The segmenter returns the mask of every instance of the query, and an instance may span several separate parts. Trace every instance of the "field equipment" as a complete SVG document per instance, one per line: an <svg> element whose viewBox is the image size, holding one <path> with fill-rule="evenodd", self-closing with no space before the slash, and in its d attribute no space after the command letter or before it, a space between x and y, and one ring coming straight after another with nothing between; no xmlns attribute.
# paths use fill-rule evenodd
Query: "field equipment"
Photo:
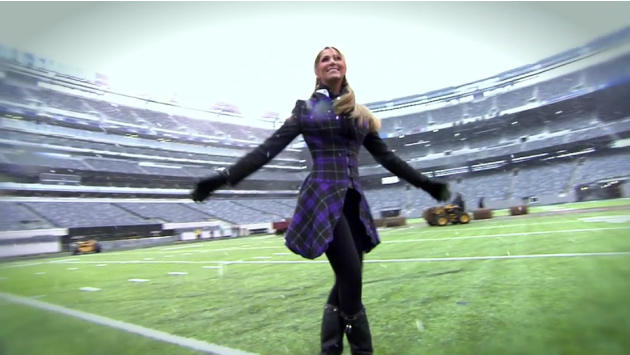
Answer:
<svg viewBox="0 0 630 355"><path fill-rule="evenodd" d="M93 239L87 240L79 240L74 242L70 245L70 249L73 255L88 253L101 253L101 246L97 241Z"/></svg>
<svg viewBox="0 0 630 355"><path fill-rule="evenodd" d="M492 218L492 210L487 208L480 208L473 211L473 218L476 220L484 219L488 219Z"/></svg>
<svg viewBox="0 0 630 355"><path fill-rule="evenodd" d="M526 205L517 205L519 206L514 206L510 207L510 215L514 216L515 215L520 215L527 214L528 212L528 206Z"/></svg>
<svg viewBox="0 0 630 355"><path fill-rule="evenodd" d="M272 223L272 229L275 230L275 234L278 235L284 234L287 230L290 224L292 219L291 218L287 218L281 221L276 221Z"/></svg>
<svg viewBox="0 0 630 355"><path fill-rule="evenodd" d="M448 205L431 207L424 210L423 216L429 225L434 226L446 226L449 222L455 224L459 223L466 224L470 222L470 215L463 210L460 206L453 204L446 204Z"/></svg>
<svg viewBox="0 0 630 355"><path fill-rule="evenodd" d="M393 227L404 226L407 224L406 219L407 218L403 216L400 216L396 217L392 217L380 218L374 219L375 226L378 227Z"/></svg>

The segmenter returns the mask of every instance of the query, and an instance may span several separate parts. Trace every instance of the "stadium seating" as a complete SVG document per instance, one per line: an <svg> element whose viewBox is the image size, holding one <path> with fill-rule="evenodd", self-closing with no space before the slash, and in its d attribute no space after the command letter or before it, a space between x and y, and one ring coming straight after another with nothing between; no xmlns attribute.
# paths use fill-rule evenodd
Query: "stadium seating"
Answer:
<svg viewBox="0 0 630 355"><path fill-rule="evenodd" d="M190 205L190 207L219 219L232 223L237 224L262 223L269 223L275 220L283 220L286 216L278 214L278 212L274 211L262 212L262 210L245 207L243 202L237 203L233 201L219 199L215 199L210 203Z"/></svg>
<svg viewBox="0 0 630 355"><path fill-rule="evenodd" d="M143 218L148 219L165 222L193 222L206 221L212 218L210 215L203 213L196 209L190 208L188 204L172 203L114 203L113 205L121 208Z"/></svg>
<svg viewBox="0 0 630 355"><path fill-rule="evenodd" d="M142 224L157 223L155 219L141 217L127 211L110 203L102 202L74 202L23 202L22 204L58 227L64 227L68 228L73 227L110 226L121 225L137 225Z"/></svg>
<svg viewBox="0 0 630 355"><path fill-rule="evenodd" d="M512 89L504 93L500 94L497 98L497 107L501 110L505 110L520 107L525 105L529 102L534 98L534 86L528 86L522 88Z"/></svg>
<svg viewBox="0 0 630 355"><path fill-rule="evenodd" d="M241 206L247 207L261 212L265 214L270 214L284 218L288 218L292 217L297 203L296 199L252 199L250 200L233 200L232 202Z"/></svg>
<svg viewBox="0 0 630 355"><path fill-rule="evenodd" d="M461 92L452 88L366 105L390 116L382 121L381 135L400 157L424 172L463 168L460 172L447 175L434 174L449 182L453 192L461 192L470 208L483 196L488 202L568 193L579 184L630 176L628 148L610 149L614 141L630 137L630 100L626 100L630 87L630 54L554 74L553 68L568 63L579 63L581 58L596 54L598 46L592 46L562 53L532 65L497 74L493 86L485 87L480 82ZM121 103L108 100L96 86L84 87L85 95L59 91L39 82L66 85L44 76L27 75L16 69L6 71L6 78L0 78L0 102L2 151L0 155L0 171L7 181L28 185L37 182L42 172L70 173L81 178L82 187L99 186L178 187L183 190L199 178L211 174L214 168L232 163L271 134L272 129L252 127L162 111L138 98ZM274 190L279 183L298 184L306 175L303 161L309 160L307 150L282 152L272 163L277 167L260 170L249 178L255 182L234 187L247 192L240 195L222 195L205 204L183 203L179 200L155 202L122 202L0 201L0 230L121 225L175 222L196 222L219 219L236 224L270 222L290 217L295 209L296 200ZM424 209L438 203L427 194L404 183L375 187L386 172L363 150L360 155L361 169L369 183L366 196L375 218L381 210L400 208L407 217L420 216ZM557 159L511 162L511 158L540 153L559 155ZM505 166L477 172L472 165L494 160L506 160ZM581 150L590 146L598 148L594 154L559 157L562 152ZM246 194L251 185L266 191L258 197ZM66 195L83 196L70 190ZM396 114L398 105L406 108ZM75 87L87 84L75 81Z"/></svg>
<svg viewBox="0 0 630 355"><path fill-rule="evenodd" d="M547 81L540 85L538 85L538 96L547 100L553 100L565 96L570 93L575 89L583 85L583 71L578 73L572 73Z"/></svg>
<svg viewBox="0 0 630 355"><path fill-rule="evenodd" d="M630 176L630 160L627 153L617 153L605 156L590 157L586 158L581 166L575 182L576 184L589 183L602 179L619 178L619 177Z"/></svg>
<svg viewBox="0 0 630 355"><path fill-rule="evenodd" d="M575 162L563 162L561 163L553 163L546 165L520 169L515 177L514 185L515 189L513 193L516 197L523 197L551 194L557 194L565 192L569 189L568 183L576 166Z"/></svg>
<svg viewBox="0 0 630 355"><path fill-rule="evenodd" d="M478 118L485 117L489 113L491 108L495 105L494 101L494 97L490 97L492 98L487 98L479 100L466 103L463 104L464 115L470 118Z"/></svg>
<svg viewBox="0 0 630 355"><path fill-rule="evenodd" d="M0 231L16 231L34 229L46 229L51 228L54 226L40 215L32 211L26 206L17 202L12 202L0 201L0 221Z"/></svg>

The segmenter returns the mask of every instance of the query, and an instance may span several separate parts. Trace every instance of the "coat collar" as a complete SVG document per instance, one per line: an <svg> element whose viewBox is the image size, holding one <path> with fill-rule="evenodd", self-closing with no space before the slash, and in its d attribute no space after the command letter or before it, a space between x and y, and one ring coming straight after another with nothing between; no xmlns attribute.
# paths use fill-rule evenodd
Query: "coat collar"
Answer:
<svg viewBox="0 0 630 355"><path fill-rule="evenodd" d="M330 98L330 94L327 88L323 87L318 89L315 91L315 94L323 95L329 98Z"/></svg>
<svg viewBox="0 0 630 355"><path fill-rule="evenodd" d="M333 96L327 86L323 85L320 85L314 92L312 96L315 97L325 97L331 100L337 99L338 98L344 94L347 93L347 89L344 87L339 95Z"/></svg>

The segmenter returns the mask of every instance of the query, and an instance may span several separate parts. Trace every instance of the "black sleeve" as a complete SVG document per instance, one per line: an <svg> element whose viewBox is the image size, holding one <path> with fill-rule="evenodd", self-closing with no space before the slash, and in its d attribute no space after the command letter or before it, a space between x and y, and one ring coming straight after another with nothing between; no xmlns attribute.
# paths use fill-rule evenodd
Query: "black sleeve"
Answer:
<svg viewBox="0 0 630 355"><path fill-rule="evenodd" d="M363 144L369 152L375 159L379 163L389 171L395 175L405 180L416 187L423 187L430 180L412 167L406 162L398 157L389 149L385 143L379 136L377 132L369 132L365 138Z"/></svg>
<svg viewBox="0 0 630 355"><path fill-rule="evenodd" d="M227 169L228 181L229 185L235 185L270 161L278 154L296 137L301 133L298 117L295 113L297 109L294 109L294 113L272 136L268 138L259 146L241 158L233 165Z"/></svg>

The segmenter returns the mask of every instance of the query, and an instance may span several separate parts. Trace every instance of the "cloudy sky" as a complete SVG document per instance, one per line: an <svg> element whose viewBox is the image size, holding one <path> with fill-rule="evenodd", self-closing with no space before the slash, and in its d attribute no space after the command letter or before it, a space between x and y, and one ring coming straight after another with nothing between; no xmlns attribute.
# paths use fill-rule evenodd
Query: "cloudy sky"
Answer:
<svg viewBox="0 0 630 355"><path fill-rule="evenodd" d="M313 89L313 60L318 50L328 45L336 46L345 54L348 66L348 78L356 93L358 101L363 103L416 94L472 81L539 60L630 25L630 2L344 2L63 2L0 2L0 44L33 53L82 70L107 74L113 86L164 97L175 95L196 105L208 107L220 101L236 104L246 114L254 116L273 110L284 116L289 113L296 99L307 97Z"/></svg>

